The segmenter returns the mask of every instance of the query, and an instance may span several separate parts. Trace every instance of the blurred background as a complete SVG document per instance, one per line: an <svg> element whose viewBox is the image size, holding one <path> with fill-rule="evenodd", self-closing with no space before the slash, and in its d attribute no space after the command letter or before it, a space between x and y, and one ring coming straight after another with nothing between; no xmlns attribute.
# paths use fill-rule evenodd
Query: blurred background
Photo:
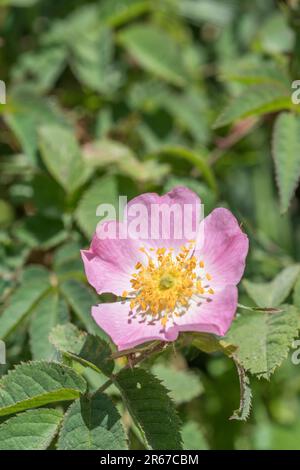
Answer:
<svg viewBox="0 0 300 470"><path fill-rule="evenodd" d="M296 181L277 186L272 155L274 124L279 112L287 109L299 112L291 101L291 82L300 78L299 38L300 8L297 1L179 0L78 0L59 2L48 0L0 0L0 79L6 83L6 104L0 104L0 335L7 343L7 366L0 366L1 374L18 362L33 359L50 359L54 352L47 338L53 325L70 320L87 330L91 329L90 306L97 303L97 296L87 287L78 250L87 246L97 223L96 208L102 202L116 202L119 194L131 197L147 191L165 192L178 185L185 185L200 195L207 215L216 205L231 208L251 240L246 276L255 282L269 281L282 269L299 259L299 207ZM247 422L228 421L239 402L239 383L234 363L221 354L205 354L192 347L184 347L153 363L153 370L170 389L184 423L183 434L186 449L300 449L300 369L288 357L269 382L252 378L253 410ZM134 427L131 431L132 448L141 448ZM239 297L244 304L249 301L242 286ZM42 282L47 275L51 287L45 292ZM50 302L58 300L63 308L53 310ZM96 379L91 373L89 378L92 387ZM300 303L300 294L293 302Z"/></svg>

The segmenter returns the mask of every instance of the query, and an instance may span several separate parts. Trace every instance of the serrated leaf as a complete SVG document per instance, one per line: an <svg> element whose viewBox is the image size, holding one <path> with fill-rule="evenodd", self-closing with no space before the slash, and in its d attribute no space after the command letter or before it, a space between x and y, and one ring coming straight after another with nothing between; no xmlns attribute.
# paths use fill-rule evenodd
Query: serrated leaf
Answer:
<svg viewBox="0 0 300 470"><path fill-rule="evenodd" d="M42 362L35 362L25 363L17 366L0 380L0 416L11 414L28 409L40 407L49 403L72 400L77 398L86 391L86 383L82 377L75 373L73 369L57 363L50 363Z"/></svg>
<svg viewBox="0 0 300 470"><path fill-rule="evenodd" d="M74 324L68 323L64 325L58 325L53 328L49 336L50 341L58 351L65 352L70 352L75 354L79 354L84 344L87 335L88 334L78 329Z"/></svg>
<svg viewBox="0 0 300 470"><path fill-rule="evenodd" d="M148 448L155 450L177 450L182 448L182 441L180 433L180 421L178 417L172 401L168 395L168 392L158 379L148 372L142 369L136 368L131 370L127 369L120 372L115 379L115 383L119 389L126 405L134 421L140 430L146 441Z"/></svg>
<svg viewBox="0 0 300 470"><path fill-rule="evenodd" d="M264 308L279 306L287 297L291 291L296 281L299 274L300 268L300 264L296 264L287 267L278 274L271 282L265 283L255 283L248 280L244 280L243 283L247 293L258 306Z"/></svg>
<svg viewBox="0 0 300 470"><path fill-rule="evenodd" d="M250 372L260 377L268 378L287 356L290 347L294 338L298 337L298 331L300 327L299 318L299 312L297 308L287 305L281 306L282 311L277 313L246 312L238 315L232 324L226 339L238 347L237 351L234 353L240 365Z"/></svg>
<svg viewBox="0 0 300 470"><path fill-rule="evenodd" d="M3 339L7 337L18 325L25 317L31 313L40 300L47 292L51 287L49 280L49 274L47 270L42 267L30 267L25 270L22 281L20 285L13 294L7 307L2 313L0 317L0 338Z"/></svg>
<svg viewBox="0 0 300 470"><path fill-rule="evenodd" d="M180 404L188 402L203 393L204 389L202 384L198 375L189 370L180 370L173 367L162 364L157 364L152 367L151 371L154 375L161 380L166 389L170 391L169 395L173 399L176 404Z"/></svg>
<svg viewBox="0 0 300 470"><path fill-rule="evenodd" d="M91 368L108 376L110 376L114 368L114 362L111 358L111 350L108 344L100 338L89 334L85 334L71 324L66 325L59 325L52 330L50 337L51 341L59 351L66 352L68 356L82 364L83 366Z"/></svg>
<svg viewBox="0 0 300 470"><path fill-rule="evenodd" d="M92 236L96 229L97 225L100 221L100 217L96 215L97 209L100 204L112 204L117 210L117 200L118 196L117 185L115 178L107 176L102 178L96 179L83 195L75 214L76 219L81 229L88 238Z"/></svg>
<svg viewBox="0 0 300 470"><path fill-rule="evenodd" d="M105 339L107 338L104 332L97 325L93 319L91 315L91 307L99 303L99 299L84 283L74 280L68 280L59 285L59 289L74 312L78 318L82 323L85 327L89 333L97 335Z"/></svg>
<svg viewBox="0 0 300 470"><path fill-rule="evenodd" d="M273 153L275 164L277 184L278 184L280 199L280 209L283 214L288 208L298 183L300 175L300 118L290 113L281 113L277 118L273 131Z"/></svg>
<svg viewBox="0 0 300 470"><path fill-rule="evenodd" d="M71 130L55 125L45 125L39 128L39 146L42 158L49 172L64 189L67 193L71 193L83 185L89 176L87 167L84 164L79 146Z"/></svg>
<svg viewBox="0 0 300 470"><path fill-rule="evenodd" d="M246 421L249 416L251 408L252 396L250 385L250 381L244 369L234 357L233 357L238 373L240 385L240 404L238 409L234 411L229 420L235 420Z"/></svg>
<svg viewBox="0 0 300 470"><path fill-rule="evenodd" d="M291 108L291 102L289 89L282 86L277 86L275 85L271 86L268 84L261 84L252 86L243 91L243 93L237 97L232 99L231 103L227 106L219 116L214 124L214 128L218 128L247 117L250 116L257 116L283 109L287 109Z"/></svg>
<svg viewBox="0 0 300 470"><path fill-rule="evenodd" d="M129 52L145 69L166 80L176 85L182 86L186 83L187 79L186 71L181 53L180 46L164 31L154 26L145 24L137 24L124 29L119 35L119 39L121 43Z"/></svg>
<svg viewBox="0 0 300 470"><path fill-rule="evenodd" d="M117 410L109 398L103 394L98 392L90 397L84 396L74 402L67 411L60 434L57 446L59 450L123 450L127 449L126 437L121 422L121 418Z"/></svg>
<svg viewBox="0 0 300 470"><path fill-rule="evenodd" d="M69 318L68 308L64 299L59 298L58 292L54 290L51 290L48 295L41 300L33 311L33 317L32 317L29 331L30 335L30 341L32 356L34 360L48 359L52 359L55 351L49 340L49 334L54 326L59 323L66 323Z"/></svg>
<svg viewBox="0 0 300 470"><path fill-rule="evenodd" d="M45 409L31 410L27 411L9 419L0 425L0 450L45 450L50 445L58 430L63 417L62 411L44 408Z"/></svg>

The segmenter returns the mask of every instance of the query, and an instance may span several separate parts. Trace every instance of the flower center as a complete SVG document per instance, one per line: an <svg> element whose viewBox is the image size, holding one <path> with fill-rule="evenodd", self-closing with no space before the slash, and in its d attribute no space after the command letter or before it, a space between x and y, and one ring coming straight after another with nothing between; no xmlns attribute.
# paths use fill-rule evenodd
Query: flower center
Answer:
<svg viewBox="0 0 300 470"><path fill-rule="evenodd" d="M174 276L173 276L170 274L166 274L161 276L159 283L159 289L162 290L169 289L173 287L175 282L176 282Z"/></svg>
<svg viewBox="0 0 300 470"><path fill-rule="evenodd" d="M130 299L130 309L136 308L138 313L151 315L153 319L159 319L164 327L169 319L174 315L178 316L183 314L187 309L192 297L207 299L207 295L211 295L215 293L208 283L212 279L210 275L204 273L204 261L198 263L196 258L191 252L194 242L190 242L189 246L182 246L180 251L175 257L173 248L157 248L159 249L150 248L151 255L144 247L140 249L147 257L147 264L143 265L140 261L135 265L136 272L133 273L130 281L132 288L131 292L123 292L122 297Z"/></svg>

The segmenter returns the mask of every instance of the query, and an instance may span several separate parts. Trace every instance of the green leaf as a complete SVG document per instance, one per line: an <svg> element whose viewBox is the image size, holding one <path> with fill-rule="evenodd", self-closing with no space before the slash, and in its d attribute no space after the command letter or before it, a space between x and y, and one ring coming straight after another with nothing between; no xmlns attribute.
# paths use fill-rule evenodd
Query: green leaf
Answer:
<svg viewBox="0 0 300 470"><path fill-rule="evenodd" d="M281 215L278 209L278 203L275 197L274 187L272 175L272 170L268 160L262 154L262 163L253 169L252 181L253 185L252 190L255 207L256 222L260 236L260 234L265 237L267 236L270 241L275 243L289 253L292 251L292 228L289 213Z"/></svg>
<svg viewBox="0 0 300 470"><path fill-rule="evenodd" d="M295 285L293 295L293 304L300 309L300 277L298 277L296 282Z"/></svg>
<svg viewBox="0 0 300 470"><path fill-rule="evenodd" d="M170 392L169 394L172 400L177 404L187 403L198 396L203 393L204 389L199 377L196 374L189 370L182 370L163 364L157 364L152 367L151 371L156 377L162 381L162 383Z"/></svg>
<svg viewBox="0 0 300 470"><path fill-rule="evenodd" d="M298 183L300 175L300 118L290 113L281 113L278 117L275 124L273 132L273 153L275 164L277 184L279 188L280 202L280 209L283 214L288 208Z"/></svg>
<svg viewBox="0 0 300 470"><path fill-rule="evenodd" d="M116 377L115 383L119 388L125 403L133 419L140 430L146 441L148 448L155 450L177 450L182 448L182 442L180 432L180 422L172 401L168 395L168 392L158 379L148 372L142 369L134 368L135 369L121 371Z"/></svg>
<svg viewBox="0 0 300 470"><path fill-rule="evenodd" d="M75 214L76 219L81 229L88 238L92 236L96 229L97 225L100 221L100 217L96 215L97 209L100 204L112 204L117 210L117 201L118 195L116 179L110 176L106 176L102 178L96 179L83 195Z"/></svg>
<svg viewBox="0 0 300 470"><path fill-rule="evenodd" d="M24 152L29 158L33 164L37 163L38 136L37 131L40 125L57 124L62 128L67 126L66 120L61 111L53 101L39 96L33 91L24 87L17 87L11 94L10 98L11 106L5 110L5 120L16 136L20 143Z"/></svg>
<svg viewBox="0 0 300 470"><path fill-rule="evenodd" d="M290 347L294 338L297 337L300 325L299 320L299 311L293 306L283 305L281 312L275 313L247 312L238 315L232 324L226 339L239 348L234 354L240 365L250 372L261 377L268 378L287 356Z"/></svg>
<svg viewBox="0 0 300 470"><path fill-rule="evenodd" d="M79 329L74 325L70 323L67 323L63 325L58 325L53 328L49 336L49 340L54 346L58 351L65 352L70 352L75 354L79 354L84 344L87 334Z"/></svg>
<svg viewBox="0 0 300 470"><path fill-rule="evenodd" d="M57 446L59 450L123 450L127 449L126 437L122 425L120 416L117 410L109 398L105 395L98 392L90 397L84 396L74 402L67 411L60 434Z"/></svg>
<svg viewBox="0 0 300 470"><path fill-rule="evenodd" d="M182 427L183 449L186 450L208 450L208 445L202 431L200 429L198 423L193 421L189 421Z"/></svg>
<svg viewBox="0 0 300 470"><path fill-rule="evenodd" d="M104 0L100 5L99 12L99 16L103 22L108 25L116 27L142 14L151 8L151 2L148 0Z"/></svg>
<svg viewBox="0 0 300 470"><path fill-rule="evenodd" d="M209 166L205 158L198 152L193 151L181 146L166 146L160 148L155 156L168 156L177 158L181 158L191 163L200 173L211 189L217 192L217 183L213 172Z"/></svg>
<svg viewBox="0 0 300 470"><path fill-rule="evenodd" d="M49 125L43 126L39 129L39 145L42 158L49 172L64 189L68 193L72 193L86 182L88 175L87 167L84 164L79 146L71 130L55 125Z"/></svg>
<svg viewBox="0 0 300 470"><path fill-rule="evenodd" d="M110 376L114 368L114 362L111 358L111 350L108 344L103 340L98 337L89 334L86 335L71 324L59 325L51 331L51 341L58 350L68 353L67 355L80 363L85 367L89 367L108 376Z"/></svg>
<svg viewBox="0 0 300 470"><path fill-rule="evenodd" d="M244 280L243 283L247 293L258 306L263 308L274 307L278 307L287 297L291 291L296 281L299 274L300 268L300 264L296 264L287 267L278 274L271 282L265 283L255 283L248 280Z"/></svg>
<svg viewBox="0 0 300 470"><path fill-rule="evenodd" d="M175 85L183 86L187 80L186 71L180 46L164 31L154 26L145 24L137 24L132 26L128 27L119 34L119 38L121 43L128 51L145 69Z"/></svg>
<svg viewBox="0 0 300 470"><path fill-rule="evenodd" d="M37 52L28 51L28 52L21 54L17 64L13 67L12 74L14 81L21 83L29 79L35 90L40 93L45 93L52 88L65 66L67 51L59 45L58 47L52 47L48 49L43 49Z"/></svg>
<svg viewBox="0 0 300 470"><path fill-rule="evenodd" d="M0 380L0 416L11 414L27 409L40 407L49 403L72 400L78 398L80 394L85 393L86 389L86 382L72 369L57 363L37 362L28 362L17 366Z"/></svg>
<svg viewBox="0 0 300 470"><path fill-rule="evenodd" d="M107 94L116 90L120 84L121 80L121 73L112 63L114 52L114 46L112 33L109 29L103 28L99 28L96 30L85 30L81 36L80 41L75 42L72 48L71 62L71 66L75 75L82 84L98 92Z"/></svg>
<svg viewBox="0 0 300 470"><path fill-rule="evenodd" d="M88 332L92 334L96 334L105 339L106 336L94 321L91 315L91 307L99 303L98 297L84 284L78 281L74 280L68 280L59 285L59 289L74 312L78 318L86 328Z"/></svg>
<svg viewBox="0 0 300 470"><path fill-rule="evenodd" d="M83 148L83 154L85 161L95 169L100 168L107 168L109 165L117 169L120 174L128 176L133 179L143 183L150 181L157 183L168 173L168 166L160 164L155 161L140 161L129 147L119 142L108 139L102 139L86 144ZM92 214L92 221L93 219L95 214Z"/></svg>
<svg viewBox="0 0 300 470"><path fill-rule="evenodd" d="M56 219L39 215L28 217L17 227L16 232L17 238L27 245L32 248L47 249L53 248L65 240L68 235L61 219Z"/></svg>
<svg viewBox="0 0 300 470"><path fill-rule="evenodd" d="M68 309L65 301L59 297L58 293L53 289L49 294L40 301L34 310L30 326L30 342L32 355L34 360L49 359L53 358L55 350L49 341L49 334L54 326L59 323L65 323L68 321L69 317Z"/></svg>
<svg viewBox="0 0 300 470"><path fill-rule="evenodd" d="M218 128L250 116L256 116L284 109L290 109L292 106L289 89L282 86L277 86L275 85L271 86L268 84L259 84L245 89L242 94L235 98L230 103L219 116L214 124L214 128Z"/></svg>
<svg viewBox="0 0 300 470"><path fill-rule="evenodd" d="M9 419L0 425L0 450L44 450L48 448L58 431L63 415L62 411L44 408L45 409L31 410L27 411Z"/></svg>
<svg viewBox="0 0 300 470"><path fill-rule="evenodd" d="M22 281L20 285L13 294L7 307L0 316L0 338L3 339L7 337L19 324L24 318L32 312L40 300L51 288L48 271L42 267L29 267L24 273Z"/></svg>
<svg viewBox="0 0 300 470"><path fill-rule="evenodd" d="M216 352L221 352L230 357L235 352L236 348L233 344L217 337L215 335L208 333L194 333L188 335L192 341L192 345L198 349L208 354Z"/></svg>
<svg viewBox="0 0 300 470"><path fill-rule="evenodd" d="M234 362L237 368L239 378L240 386L240 404L239 409L235 410L230 418L231 420L235 420L246 421L248 418L251 410L252 394L250 386L250 381L244 369L235 358L233 355Z"/></svg>

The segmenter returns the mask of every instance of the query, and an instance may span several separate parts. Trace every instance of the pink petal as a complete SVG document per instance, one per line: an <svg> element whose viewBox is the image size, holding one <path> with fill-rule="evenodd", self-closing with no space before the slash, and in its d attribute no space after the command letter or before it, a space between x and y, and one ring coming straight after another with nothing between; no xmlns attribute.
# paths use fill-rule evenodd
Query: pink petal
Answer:
<svg viewBox="0 0 300 470"><path fill-rule="evenodd" d="M202 221L204 227L204 231L200 229L199 234L205 235L197 240L195 255L205 262L205 271L210 273L213 279L212 282L213 287L229 284L236 285L240 280L243 274L245 267L245 261L248 251L248 237L242 232L236 219L230 211L224 208L217 208Z"/></svg>
<svg viewBox="0 0 300 470"><path fill-rule="evenodd" d="M221 336L224 336L228 330L234 317L237 307L238 292L236 286L228 285L221 291L212 296L212 301L208 302L204 301L201 305L194 303L187 312L180 317L176 318L174 322L176 324L166 333L173 335L174 331L193 331L211 333Z"/></svg>
<svg viewBox="0 0 300 470"><path fill-rule="evenodd" d="M178 248L196 236L201 215L200 208L201 201L195 193L187 188L183 187L177 187L172 190L161 197L155 193L149 193L143 194L131 200L125 209L128 211L127 218L129 227L135 227L132 224L138 216L146 230L138 234L138 238L147 244L155 247ZM167 211L167 216L152 216L165 208ZM170 207L175 211L170 218L169 214ZM143 210L140 214L138 210L138 205L142 205ZM151 226L153 230L155 224L154 232L155 240L151 231Z"/></svg>
<svg viewBox="0 0 300 470"><path fill-rule="evenodd" d="M87 278L90 284L95 288L98 293L110 292L116 295L122 295L123 291L131 289L130 280L135 269L135 265L138 261L145 262L145 255L139 251L140 244L137 240L125 239L99 239L95 233L91 246L89 250L82 250L81 252ZM113 221L103 223L103 227L112 227L116 226L118 230L122 229L122 224Z"/></svg>
<svg viewBox="0 0 300 470"><path fill-rule="evenodd" d="M138 315L135 318L130 312L129 302L117 302L115 303L107 303L101 304L92 308L92 315L97 324L110 336L112 340L117 346L119 351L120 350L128 349L152 340L171 341L177 338L177 333L175 330L171 335L167 335L163 329L160 321L156 321L151 323Z"/></svg>

